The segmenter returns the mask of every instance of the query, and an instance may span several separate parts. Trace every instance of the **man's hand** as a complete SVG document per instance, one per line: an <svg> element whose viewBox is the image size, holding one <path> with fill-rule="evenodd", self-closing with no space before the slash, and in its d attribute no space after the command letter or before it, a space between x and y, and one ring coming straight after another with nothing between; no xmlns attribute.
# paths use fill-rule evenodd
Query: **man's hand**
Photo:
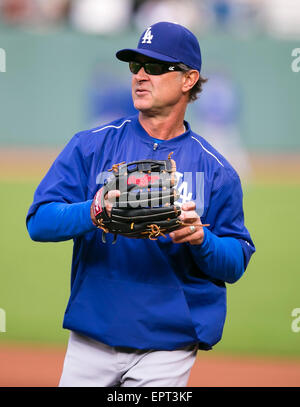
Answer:
<svg viewBox="0 0 300 407"><path fill-rule="evenodd" d="M105 206L105 208L109 216L111 215L111 210L116 199L116 198L120 196L120 191L118 190L112 190L107 193L106 194L104 198ZM94 207L95 205L96 200L95 198L91 206L91 213L90 211L92 221L95 225L97 224L96 220ZM96 194L96 196L101 194L101 188ZM99 196L98 202L100 201L100 197Z"/></svg>
<svg viewBox="0 0 300 407"><path fill-rule="evenodd" d="M170 233L169 235L174 243L181 243L188 242L193 245L199 245L203 243L204 237L204 232L200 218L196 212L196 204L193 202L187 202L182 205L181 210L182 211L179 219L183 222L188 225L183 226L179 229Z"/></svg>

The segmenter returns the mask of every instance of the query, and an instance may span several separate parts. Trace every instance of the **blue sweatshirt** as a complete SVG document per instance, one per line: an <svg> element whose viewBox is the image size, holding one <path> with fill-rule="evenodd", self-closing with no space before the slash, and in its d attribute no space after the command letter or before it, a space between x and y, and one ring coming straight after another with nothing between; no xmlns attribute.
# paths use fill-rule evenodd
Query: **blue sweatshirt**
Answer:
<svg viewBox="0 0 300 407"><path fill-rule="evenodd" d="M179 137L159 143L148 135L139 123L138 116L132 116L97 128L81 132L75 135L57 158L37 189L27 217L28 231L33 240L46 241L74 240L71 279L71 292L63 323L64 328L71 329L113 346L126 346L142 349L172 349L198 342L199 348L209 349L221 339L226 313L226 282L233 283L241 277L255 249L248 231L244 225L241 185L237 174L227 161L202 138L191 131L189 124L185 122L187 131ZM209 227L204 229L204 240L201 245L173 244L169 237L152 241L145 239L131 239L119 236L115 245L102 243L100 230L93 225L90 218L90 207L94 194L102 186L108 170L114 163L147 158L166 159L171 150L177 165L178 187L181 194L178 204L192 200L196 202L197 211L203 223L210 223Z"/></svg>

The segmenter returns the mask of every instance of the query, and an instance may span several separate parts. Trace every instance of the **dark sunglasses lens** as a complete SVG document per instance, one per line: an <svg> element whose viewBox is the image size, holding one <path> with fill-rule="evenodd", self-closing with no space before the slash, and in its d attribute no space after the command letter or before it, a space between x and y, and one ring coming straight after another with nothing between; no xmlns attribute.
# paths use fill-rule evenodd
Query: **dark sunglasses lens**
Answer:
<svg viewBox="0 0 300 407"><path fill-rule="evenodd" d="M130 70L133 74L137 74L140 69L142 66L142 64L137 62L131 61L130 63L129 61L129 66Z"/></svg>
<svg viewBox="0 0 300 407"><path fill-rule="evenodd" d="M155 63L146 63L145 66L145 70L147 74L154 75L159 75L165 72L166 72L165 66L163 64Z"/></svg>
<svg viewBox="0 0 300 407"><path fill-rule="evenodd" d="M170 67L170 66L163 63L152 63L150 62L146 63L142 63L134 61L130 61L129 64L130 71L134 74L137 74L141 68L142 67L144 67L145 72L150 75L160 75L171 71L178 70L177 67L173 66L171 68L173 68L174 69L170 69Z"/></svg>

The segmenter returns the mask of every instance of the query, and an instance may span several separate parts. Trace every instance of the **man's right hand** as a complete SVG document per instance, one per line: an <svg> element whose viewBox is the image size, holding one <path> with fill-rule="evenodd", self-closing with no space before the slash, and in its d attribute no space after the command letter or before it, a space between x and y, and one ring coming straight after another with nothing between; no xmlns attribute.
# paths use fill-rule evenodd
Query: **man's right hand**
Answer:
<svg viewBox="0 0 300 407"><path fill-rule="evenodd" d="M92 221L96 226L97 224L96 217L103 209L101 206L101 196L103 192L103 187L97 191L97 192L94 197L93 201L91 205L91 210L90 212ZM111 190L104 196L105 209L109 217L111 215L111 211L116 198L120 196L120 191L118 190Z"/></svg>

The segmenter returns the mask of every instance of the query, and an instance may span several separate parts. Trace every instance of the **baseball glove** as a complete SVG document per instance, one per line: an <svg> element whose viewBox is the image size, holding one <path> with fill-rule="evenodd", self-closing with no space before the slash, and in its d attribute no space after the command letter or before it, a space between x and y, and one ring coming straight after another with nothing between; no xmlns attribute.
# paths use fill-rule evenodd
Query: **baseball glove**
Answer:
<svg viewBox="0 0 300 407"><path fill-rule="evenodd" d="M179 196L175 188L175 179L176 164L174 160L170 158L172 153L170 153L167 160L144 160L127 163L123 162L112 166L112 175L105 182L103 186L96 194L93 201L92 208L96 226L103 230L102 239L106 243L105 233L112 233L115 235L113 244L115 243L117 235L121 235L131 238L148 238L155 241L159 236L164 236L179 227L182 224L178 218L181 213L180 207L174 204ZM105 207L104 199L107 193L113 190L120 190L120 195L114 203L109 216Z"/></svg>

